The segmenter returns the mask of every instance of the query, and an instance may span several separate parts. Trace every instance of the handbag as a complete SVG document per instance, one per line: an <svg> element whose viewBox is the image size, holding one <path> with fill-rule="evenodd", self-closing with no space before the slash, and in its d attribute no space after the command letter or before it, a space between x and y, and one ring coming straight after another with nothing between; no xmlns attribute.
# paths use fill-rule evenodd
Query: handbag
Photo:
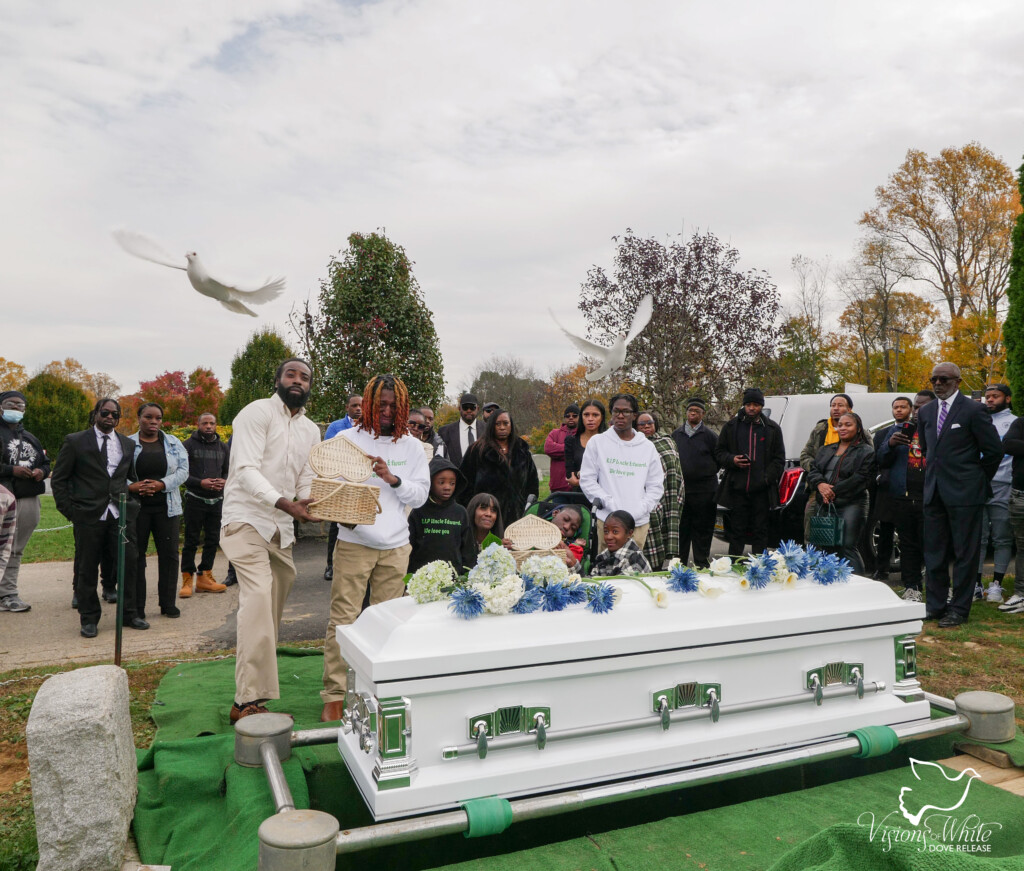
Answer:
<svg viewBox="0 0 1024 871"><path fill-rule="evenodd" d="M836 511L834 504L829 502L823 514L819 505L818 515L810 517L809 543L819 547L836 547L841 546L843 542L845 521L842 516Z"/></svg>

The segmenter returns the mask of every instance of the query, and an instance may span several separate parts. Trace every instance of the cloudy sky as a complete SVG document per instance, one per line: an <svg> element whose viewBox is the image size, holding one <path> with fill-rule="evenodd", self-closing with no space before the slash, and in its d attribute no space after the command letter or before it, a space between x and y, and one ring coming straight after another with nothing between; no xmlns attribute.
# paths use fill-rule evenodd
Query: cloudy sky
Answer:
<svg viewBox="0 0 1024 871"><path fill-rule="evenodd" d="M289 308L317 291L328 262L352 231L383 229L408 252L439 333L449 391L457 390L478 363L491 354L519 353L542 372L576 358L545 313L548 305L582 331L576 293L591 264L610 264L613 236L628 227L654 237L707 227L739 249L743 268L765 268L788 296L793 255L847 259L858 236L857 219L911 146L930 152L978 140L1016 168L1024 151L1024 67L1020 61L1024 6L1017 0L899 2L540 2L259 0L163 3L13 0L0 7L0 234L3 262L0 354L33 370L55 358L74 357L92 371L108 371L128 390L166 370L211 366L226 386L232 356L260 323L284 328ZM145 231L176 254L196 248L214 273L242 279L281 273L289 278L285 297L260 308L260 321L233 314L191 291L184 274L130 258L110 238L118 225Z"/></svg>

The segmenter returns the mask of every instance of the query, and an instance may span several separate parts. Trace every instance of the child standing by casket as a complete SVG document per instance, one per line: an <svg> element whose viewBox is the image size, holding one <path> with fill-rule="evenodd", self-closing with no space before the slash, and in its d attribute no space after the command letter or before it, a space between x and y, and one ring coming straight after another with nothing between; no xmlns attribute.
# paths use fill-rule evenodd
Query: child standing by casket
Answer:
<svg viewBox="0 0 1024 871"><path fill-rule="evenodd" d="M606 548L597 556L590 576L610 576L638 574L652 572L651 567L640 548L633 539L635 528L635 520L628 511L618 510L609 514L605 520L604 541Z"/></svg>
<svg viewBox="0 0 1024 871"><path fill-rule="evenodd" d="M464 489L466 481L456 466L444 457L435 457L429 464L431 483L428 500L421 507L413 509L408 518L411 549L408 569L410 573L435 560L449 561L460 575L476 563L477 550L473 532L466 509L456 501L457 495Z"/></svg>

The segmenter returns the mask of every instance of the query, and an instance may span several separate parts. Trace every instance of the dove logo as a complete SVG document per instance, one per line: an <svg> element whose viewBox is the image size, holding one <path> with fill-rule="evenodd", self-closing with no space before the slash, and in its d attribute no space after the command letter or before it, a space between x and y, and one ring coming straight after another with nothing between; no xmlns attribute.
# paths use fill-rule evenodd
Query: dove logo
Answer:
<svg viewBox="0 0 1024 871"><path fill-rule="evenodd" d="M944 767L936 763L910 758L911 768L913 775L919 782L923 779L917 767L927 767L933 769L947 781L954 783L967 777L958 801L950 806L940 806L928 804L923 804L917 812L912 812L905 803L905 798L914 792L914 787L908 786L902 788L899 794L899 804L902 815L913 825L918 825L926 812L930 810L946 812L955 810L961 807L967 798L971 783L980 776L973 768L967 768L952 778L947 772Z"/></svg>

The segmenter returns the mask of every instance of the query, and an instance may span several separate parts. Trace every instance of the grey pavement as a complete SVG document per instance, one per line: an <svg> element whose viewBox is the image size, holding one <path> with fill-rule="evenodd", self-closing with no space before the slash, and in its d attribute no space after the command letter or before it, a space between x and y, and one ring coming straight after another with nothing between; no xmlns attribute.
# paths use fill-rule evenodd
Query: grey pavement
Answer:
<svg viewBox="0 0 1024 871"><path fill-rule="evenodd" d="M54 664L113 661L115 636L115 604L105 604L96 639L81 638L78 613L70 608L72 568L71 562L24 563L19 576L19 595L32 606L31 611L20 613L0 612L0 671ZM147 560L147 620L152 628L144 631L123 629L122 658L127 659L171 658L181 654L234 648L238 587L233 586L223 593L197 593L188 599L177 601L182 615L174 620L160 615L156 594L156 556ZM330 599L330 584L322 580L327 556L325 539L302 538L292 550L298 574L281 625L280 639L283 643L322 638L326 629ZM213 576L222 581L228 565L222 554L218 554Z"/></svg>

